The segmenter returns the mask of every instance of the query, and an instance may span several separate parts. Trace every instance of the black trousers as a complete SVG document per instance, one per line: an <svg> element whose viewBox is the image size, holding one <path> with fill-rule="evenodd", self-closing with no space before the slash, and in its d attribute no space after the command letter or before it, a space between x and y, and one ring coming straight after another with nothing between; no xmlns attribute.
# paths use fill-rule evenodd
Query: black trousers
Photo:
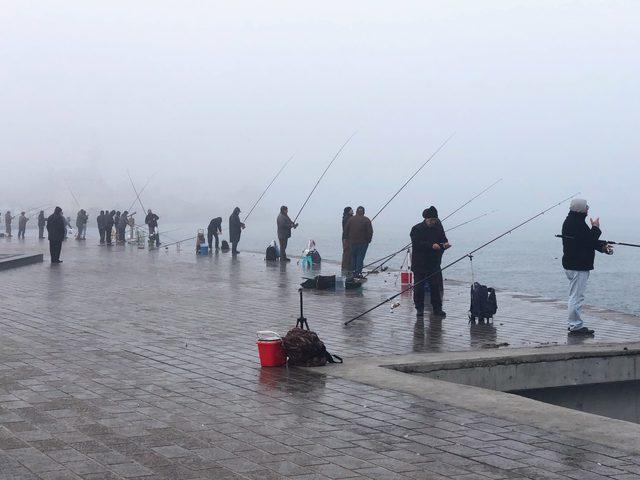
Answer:
<svg viewBox="0 0 640 480"><path fill-rule="evenodd" d="M425 283L429 285L430 291L430 301L434 312L442 309L443 277L439 267L438 268L425 272L418 272L414 271L414 285L416 285L413 290L414 305L417 310L424 310Z"/></svg>
<svg viewBox="0 0 640 480"><path fill-rule="evenodd" d="M62 244L62 240L53 240L49 239L50 247L50 251L51 261L55 263L59 261L60 257L61 250Z"/></svg>
<svg viewBox="0 0 640 480"><path fill-rule="evenodd" d="M238 252L237 247L239 240L235 242L230 243L232 244L232 253L236 253Z"/></svg>
<svg viewBox="0 0 640 480"><path fill-rule="evenodd" d="M105 229L103 228L99 228L100 244L104 244L105 242Z"/></svg>
<svg viewBox="0 0 640 480"><path fill-rule="evenodd" d="M219 249L219 237L217 233L215 234L208 234L208 241L209 251L212 251L212 248L213 238L215 238L215 246L216 250Z"/></svg>
<svg viewBox="0 0 640 480"><path fill-rule="evenodd" d="M280 258L283 259L287 259L286 250L288 243L288 238L279 238L280 254Z"/></svg>
<svg viewBox="0 0 640 480"><path fill-rule="evenodd" d="M107 228L106 230L105 228L106 243L109 245L111 245L112 241L112 230L111 228Z"/></svg>
<svg viewBox="0 0 640 480"><path fill-rule="evenodd" d="M44 226L39 226L39 237L40 239L44 238Z"/></svg>

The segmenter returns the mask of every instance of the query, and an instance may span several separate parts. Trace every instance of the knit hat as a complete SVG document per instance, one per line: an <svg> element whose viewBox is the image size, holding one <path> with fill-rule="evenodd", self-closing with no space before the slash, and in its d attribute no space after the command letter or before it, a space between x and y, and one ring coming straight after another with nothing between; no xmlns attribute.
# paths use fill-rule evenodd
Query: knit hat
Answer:
<svg viewBox="0 0 640 480"><path fill-rule="evenodd" d="M427 219L432 218L438 218L438 214L437 210L434 206L430 206L430 207L424 210L422 214L423 218Z"/></svg>
<svg viewBox="0 0 640 480"><path fill-rule="evenodd" d="M571 200L570 207L570 211L575 212L582 213L586 213L588 208L587 202L585 199L575 198Z"/></svg>

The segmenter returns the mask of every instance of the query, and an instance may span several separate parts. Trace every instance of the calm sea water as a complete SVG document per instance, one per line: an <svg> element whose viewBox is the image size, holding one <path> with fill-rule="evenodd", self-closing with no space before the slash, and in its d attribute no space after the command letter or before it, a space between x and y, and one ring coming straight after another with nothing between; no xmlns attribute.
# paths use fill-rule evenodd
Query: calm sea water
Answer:
<svg viewBox="0 0 640 480"><path fill-rule="evenodd" d="M476 281L504 290L509 290L538 295L553 299L565 299L568 292L567 280L561 265L562 248L560 240L554 237L556 222L555 218L552 223L538 223L514 232L477 253L474 257L473 264ZM613 256L596 254L596 268L590 279L587 292L587 303L594 306L640 315L640 301L638 295L640 284L640 249L619 247ZM337 261L341 259L341 245L340 232L335 225L324 225L315 223L304 231L300 228L294 232L287 251L291 255L298 255L304 249L309 238L313 238L323 259ZM453 246L444 256L443 265L449 263L503 231L500 226L493 227L485 224L462 227L447 234ZM367 262L375 260L401 248L409 242L408 229L386 228L382 225L375 225L376 233L367 254ZM239 250L263 252L270 241L275 238L274 222L260 222L254 219L243 233ZM161 225L164 230L179 229L164 236L164 241L177 240L195 235L198 229L206 227L192 224L172 225ZM445 271L445 278L471 282L471 265L467 258ZM405 256L401 254L387 264L392 268L399 268ZM183 244L183 248L191 248L194 242L190 241ZM324 265L323 271L330 271L331 267ZM226 221L222 226L226 231ZM225 230L222 238L227 238Z"/></svg>

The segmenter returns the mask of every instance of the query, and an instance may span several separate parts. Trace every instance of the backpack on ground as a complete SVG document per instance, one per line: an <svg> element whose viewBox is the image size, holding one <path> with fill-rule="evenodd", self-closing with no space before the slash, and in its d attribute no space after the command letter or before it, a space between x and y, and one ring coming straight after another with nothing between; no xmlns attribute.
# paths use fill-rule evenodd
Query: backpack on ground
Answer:
<svg viewBox="0 0 640 480"><path fill-rule="evenodd" d="M230 250L229 244L226 240L222 240L221 243L221 250L222 252L226 252Z"/></svg>
<svg viewBox="0 0 640 480"><path fill-rule="evenodd" d="M266 248L265 259L267 261L275 261L278 259L278 255L276 247L274 245L270 245Z"/></svg>
<svg viewBox="0 0 640 480"><path fill-rule="evenodd" d="M336 355L332 355L328 353L324 344L315 332L295 327L289 331L283 339L283 346L288 357L288 364L292 366L303 366L308 367L323 366L327 363L343 363L342 358Z"/></svg>
<svg viewBox="0 0 640 480"><path fill-rule="evenodd" d="M308 279L301 283L301 287L305 289L331 290L336 288L336 275L325 276L321 275L318 275L312 279Z"/></svg>
<svg viewBox="0 0 640 480"><path fill-rule="evenodd" d="M477 319L480 322L492 320L497 311L497 301L495 289L475 282L471 287L470 294L471 301L469 313L469 322L474 324Z"/></svg>

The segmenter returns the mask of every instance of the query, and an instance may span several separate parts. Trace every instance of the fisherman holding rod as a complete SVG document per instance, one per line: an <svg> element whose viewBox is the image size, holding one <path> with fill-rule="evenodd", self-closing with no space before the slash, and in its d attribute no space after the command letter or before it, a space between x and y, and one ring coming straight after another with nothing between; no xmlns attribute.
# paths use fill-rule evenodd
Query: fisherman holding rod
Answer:
<svg viewBox="0 0 640 480"><path fill-rule="evenodd" d="M413 297L417 316L421 318L424 314L424 301L425 293L424 282L428 283L430 291L430 299L434 316L445 317L446 313L442 310L443 280L441 268L441 262L444 250L451 248L443 227L439 219L437 210L433 205L422 212L424 221L414 226L410 233L412 249L412 255L411 268L414 274L415 282L419 287L413 289Z"/></svg>
<svg viewBox="0 0 640 480"><path fill-rule="evenodd" d="M581 309L584 302L587 283L590 273L594 268L595 251L612 255L614 249L606 242L599 240L601 234L599 218L594 219L590 218L591 228L585 222L589 208L586 199L574 198L570 204L570 209L562 227L562 235L563 251L562 264L570 285L568 305L568 330L570 335L593 335L595 331L583 325L581 314Z"/></svg>

